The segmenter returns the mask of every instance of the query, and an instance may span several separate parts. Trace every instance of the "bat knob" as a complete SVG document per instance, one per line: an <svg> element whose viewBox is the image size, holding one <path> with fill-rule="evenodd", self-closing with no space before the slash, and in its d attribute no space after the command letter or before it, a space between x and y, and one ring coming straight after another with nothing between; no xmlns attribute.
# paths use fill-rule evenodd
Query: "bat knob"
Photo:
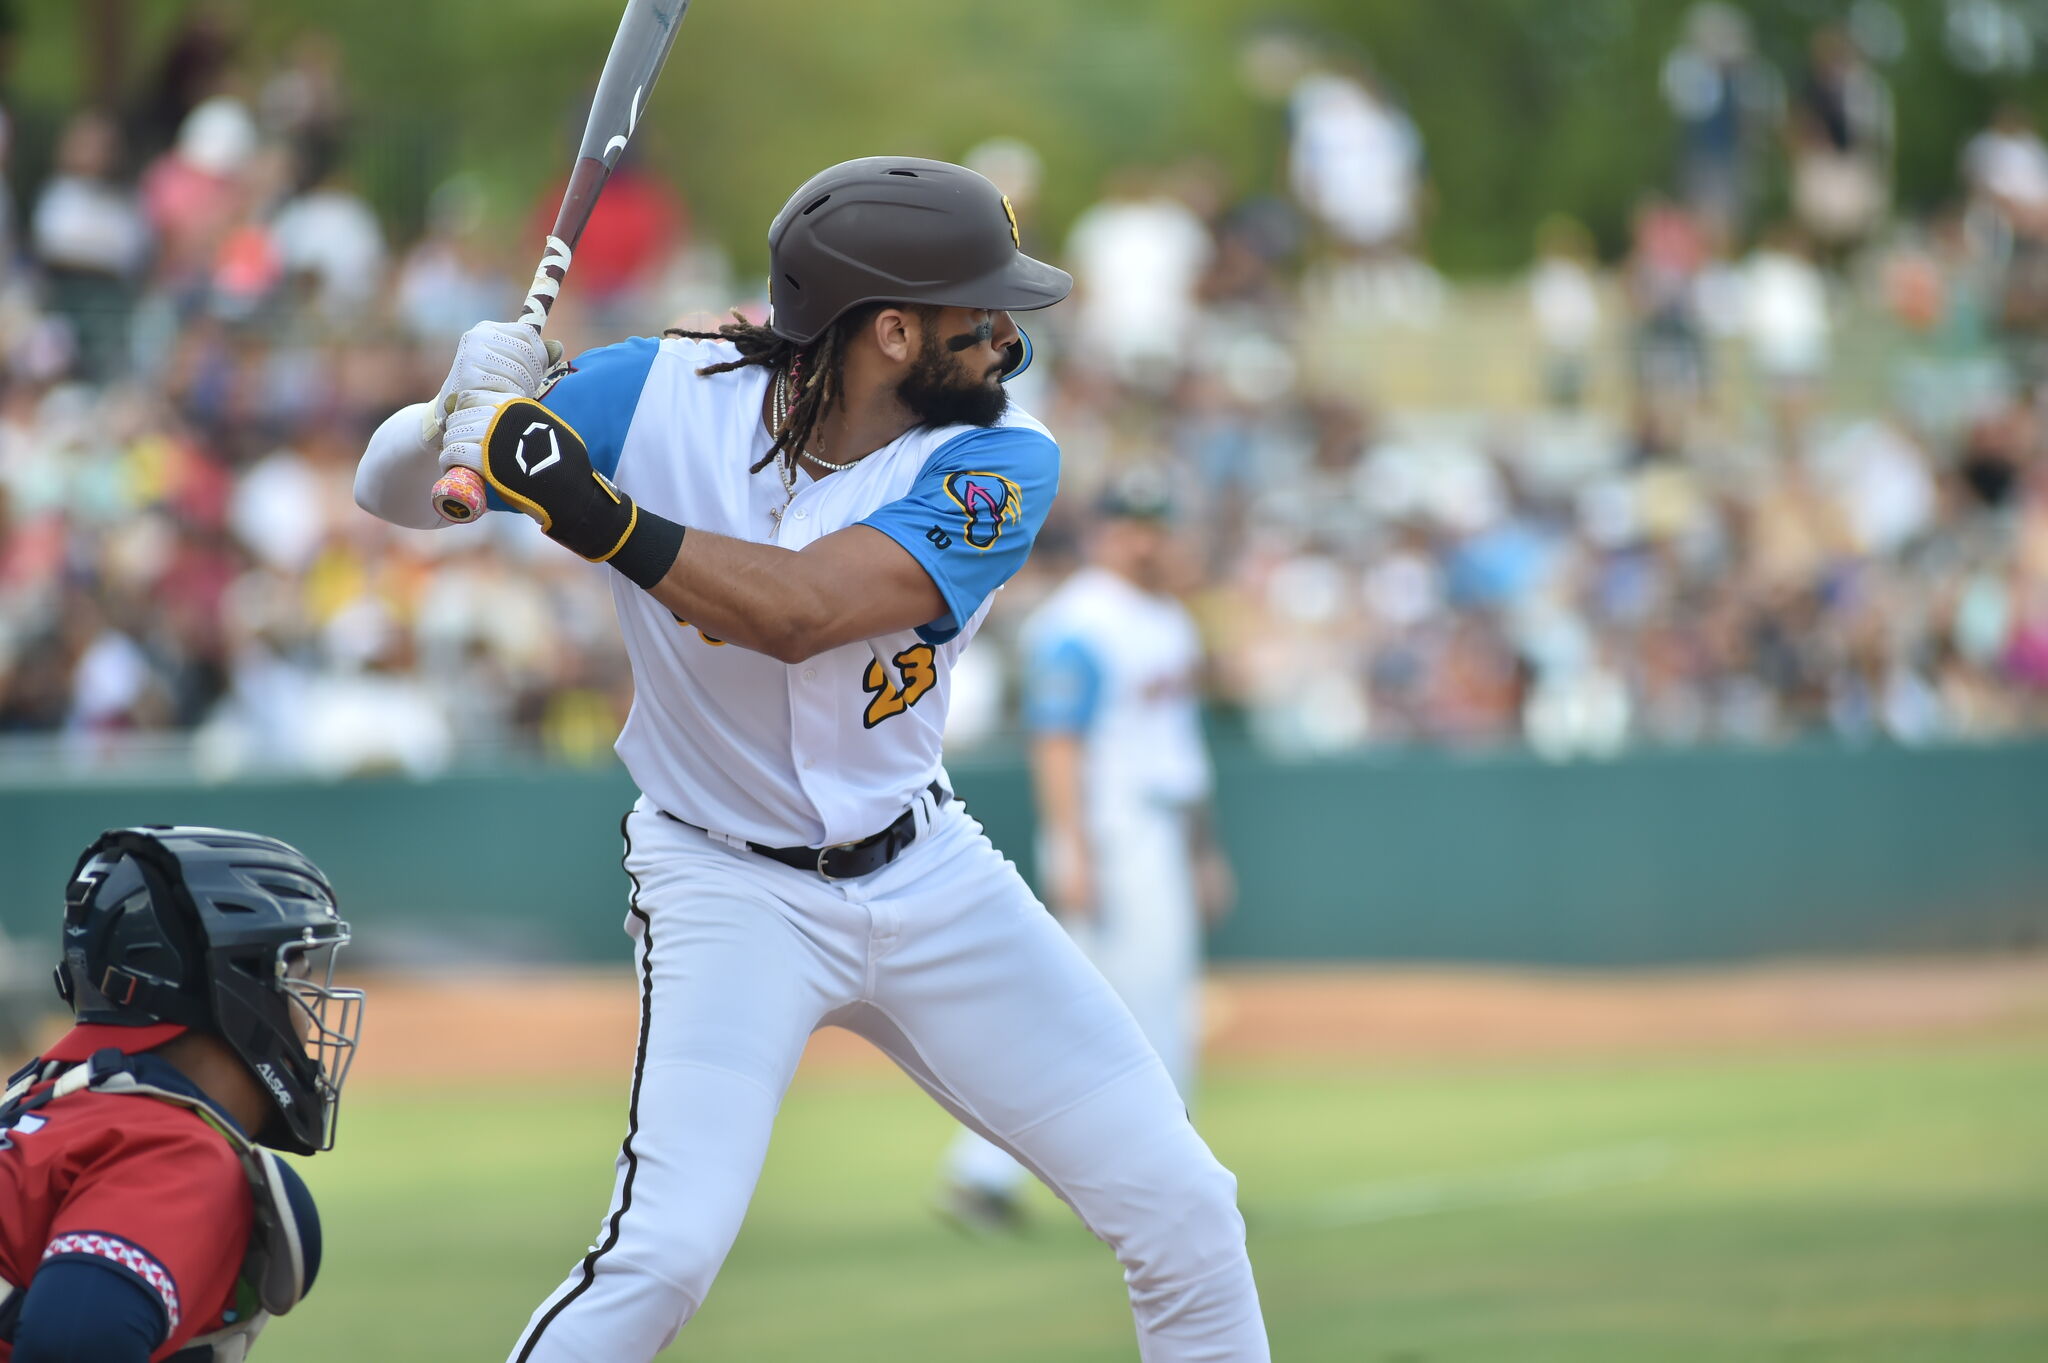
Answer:
<svg viewBox="0 0 2048 1363"><path fill-rule="evenodd" d="M432 500L437 513L448 523L465 523L480 517L487 509L485 484L478 471L462 466L455 466L448 469L432 488Z"/></svg>

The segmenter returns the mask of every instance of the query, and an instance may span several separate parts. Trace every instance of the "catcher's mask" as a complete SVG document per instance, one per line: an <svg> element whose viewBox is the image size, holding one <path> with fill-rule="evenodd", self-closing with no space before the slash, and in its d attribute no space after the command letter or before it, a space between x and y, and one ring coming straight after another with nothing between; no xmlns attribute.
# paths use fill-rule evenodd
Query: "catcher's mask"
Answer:
<svg viewBox="0 0 2048 1363"><path fill-rule="evenodd" d="M272 1107L255 1140L300 1155L332 1148L339 1100L360 1030L364 994L333 985L335 953L351 939L326 878L306 856L281 841L251 833L192 826L150 826L108 830L81 855L67 891L62 961L57 968L58 988L82 1024L134 1027L173 1024L219 1036L267 1091Z"/></svg>

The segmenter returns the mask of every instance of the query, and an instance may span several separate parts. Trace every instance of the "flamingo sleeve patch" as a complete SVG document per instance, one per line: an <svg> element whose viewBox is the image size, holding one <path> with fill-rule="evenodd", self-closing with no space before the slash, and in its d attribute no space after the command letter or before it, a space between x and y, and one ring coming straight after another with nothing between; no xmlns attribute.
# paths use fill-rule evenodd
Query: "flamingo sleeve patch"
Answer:
<svg viewBox="0 0 2048 1363"><path fill-rule="evenodd" d="M1018 425L968 431L936 450L906 496L881 508L862 522L894 538L930 575L946 604L946 613L917 630L922 641L936 645L952 639L979 610L983 602L1022 566L1048 513L1058 484L1059 448L1043 431Z"/></svg>

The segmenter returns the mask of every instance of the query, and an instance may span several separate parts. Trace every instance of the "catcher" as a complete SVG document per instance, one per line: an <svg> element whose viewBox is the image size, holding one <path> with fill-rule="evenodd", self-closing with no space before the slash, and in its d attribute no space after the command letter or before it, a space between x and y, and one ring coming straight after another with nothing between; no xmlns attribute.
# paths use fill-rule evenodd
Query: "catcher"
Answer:
<svg viewBox="0 0 2048 1363"><path fill-rule="evenodd" d="M351 938L324 875L297 850L266 836L208 828L156 826L109 830L83 852L67 891L58 989L77 1015L73 1030L15 1075L0 1104L0 1358L15 1363L239 1362L268 1317L290 1310L312 1284L321 1255L318 1217L303 1181L264 1147L304 1155L332 1147L337 1104L361 1023L362 993L332 986L334 953Z"/></svg>

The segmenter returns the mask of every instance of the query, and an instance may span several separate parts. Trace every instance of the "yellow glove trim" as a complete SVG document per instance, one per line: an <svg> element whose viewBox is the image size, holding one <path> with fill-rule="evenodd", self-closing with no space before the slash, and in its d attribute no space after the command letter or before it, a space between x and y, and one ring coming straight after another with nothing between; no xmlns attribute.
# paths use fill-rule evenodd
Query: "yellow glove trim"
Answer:
<svg viewBox="0 0 2048 1363"><path fill-rule="evenodd" d="M628 525L612 548L600 557L588 560L594 563L608 563L628 542L637 528L638 514L638 505L634 503L630 512ZM602 485L605 481L599 476L599 480ZM619 498L614 494L615 502Z"/></svg>
<svg viewBox="0 0 2048 1363"><path fill-rule="evenodd" d="M552 528L552 516L544 507L512 490L499 480L491 468L491 445L499 424L513 405L522 399L514 398L500 405L481 443L482 463L481 473L490 487L515 509L535 519L544 533Z"/></svg>
<svg viewBox="0 0 2048 1363"><path fill-rule="evenodd" d="M545 534L552 528L552 516L545 508L513 491L498 479L490 468L491 441L506 412L516 403L529 403L539 408L577 439L588 451L588 443L570 423L536 399L514 396L500 405L481 443L482 467L479 471L490 487L515 509L535 519ZM604 479L593 470L593 475L598 477L602 486ZM619 500L617 493L612 493L614 501ZM610 553L617 553L617 545Z"/></svg>

